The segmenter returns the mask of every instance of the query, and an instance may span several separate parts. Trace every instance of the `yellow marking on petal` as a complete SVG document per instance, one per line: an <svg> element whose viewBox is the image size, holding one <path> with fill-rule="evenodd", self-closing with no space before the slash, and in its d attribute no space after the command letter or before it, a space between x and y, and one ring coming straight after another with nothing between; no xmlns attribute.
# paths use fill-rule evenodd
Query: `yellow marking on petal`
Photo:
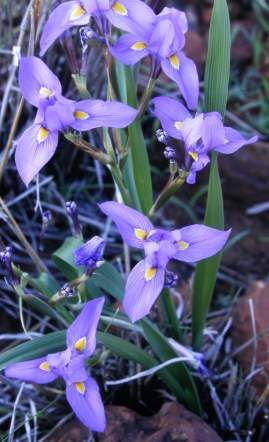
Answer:
<svg viewBox="0 0 269 442"><path fill-rule="evenodd" d="M179 70L180 66L180 62L179 58L177 54L175 54L171 56L170 55L169 60L173 68L176 68L174 69Z"/></svg>
<svg viewBox="0 0 269 442"><path fill-rule="evenodd" d="M49 366L48 362L45 361L41 363L39 367L42 371L50 372L51 371Z"/></svg>
<svg viewBox="0 0 269 442"><path fill-rule="evenodd" d="M74 113L75 118L81 120L85 120L89 118L89 114L83 111L75 111L75 115Z"/></svg>
<svg viewBox="0 0 269 442"><path fill-rule="evenodd" d="M47 139L49 135L49 131L43 127L42 126L39 130L38 134L37 135L37 141L40 143Z"/></svg>
<svg viewBox="0 0 269 442"><path fill-rule="evenodd" d="M84 382L77 382L79 383L75 383L75 386L78 392L83 395L85 393L86 387Z"/></svg>
<svg viewBox="0 0 269 442"><path fill-rule="evenodd" d="M54 94L51 90L46 87L41 87L39 91L39 93L42 97L47 98L49 98L53 96Z"/></svg>
<svg viewBox="0 0 269 442"><path fill-rule="evenodd" d="M71 16L70 14L69 20L73 21L78 19L82 17L86 12L84 8L80 5L76 5L72 11Z"/></svg>
<svg viewBox="0 0 269 442"><path fill-rule="evenodd" d="M150 269L146 270L145 275L146 280L149 281L150 281L156 276L157 270L156 268L148 268Z"/></svg>
<svg viewBox="0 0 269 442"><path fill-rule="evenodd" d="M141 41L139 42L137 42L132 45L131 48L136 51L140 51L145 49L146 47L147 49L147 44Z"/></svg>
<svg viewBox="0 0 269 442"><path fill-rule="evenodd" d="M145 230L137 228L135 228L134 231L135 231L135 235L138 239L143 240L147 239L148 235L148 231L147 233Z"/></svg>
<svg viewBox="0 0 269 442"><path fill-rule="evenodd" d="M112 7L113 11L118 14L122 16L128 16L128 12L126 8L123 4L118 1L115 1L114 5Z"/></svg>
<svg viewBox="0 0 269 442"><path fill-rule="evenodd" d="M184 241L181 241L177 242L177 243L179 247L179 250L182 251L183 251L189 248L190 244Z"/></svg>
<svg viewBox="0 0 269 442"><path fill-rule="evenodd" d="M190 152L189 155L194 159L192 160L197 161L199 157L198 153L196 152Z"/></svg>
<svg viewBox="0 0 269 442"><path fill-rule="evenodd" d="M175 128L179 130L181 130L183 124L184 123L180 121L176 121L174 124Z"/></svg>
<svg viewBox="0 0 269 442"><path fill-rule="evenodd" d="M79 339L75 344L75 349L81 352L83 352L85 349L87 344L87 340L86 337L83 337Z"/></svg>

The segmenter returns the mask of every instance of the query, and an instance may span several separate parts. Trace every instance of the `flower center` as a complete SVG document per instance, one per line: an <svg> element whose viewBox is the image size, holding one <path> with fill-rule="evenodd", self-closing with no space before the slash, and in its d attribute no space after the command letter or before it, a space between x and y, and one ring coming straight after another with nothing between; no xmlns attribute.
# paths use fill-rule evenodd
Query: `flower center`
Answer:
<svg viewBox="0 0 269 442"><path fill-rule="evenodd" d="M146 240L148 236L148 232L145 231L145 230L137 228L134 229L135 235L136 237L141 240Z"/></svg>
<svg viewBox="0 0 269 442"><path fill-rule="evenodd" d="M173 55L169 57L169 60L173 68L176 68L174 69L179 70L180 66L180 62L179 58L177 54L173 54Z"/></svg>
<svg viewBox="0 0 269 442"><path fill-rule="evenodd" d="M89 118L89 114L83 111L75 111L74 115L76 119L81 120L85 120Z"/></svg>
<svg viewBox="0 0 269 442"><path fill-rule="evenodd" d="M49 372L51 371L49 366L48 362L45 361L41 363L39 367L42 371Z"/></svg>
<svg viewBox="0 0 269 442"><path fill-rule="evenodd" d="M72 11L70 17L68 18L72 21L76 20L82 17L86 12L84 8L79 4L77 5L76 5Z"/></svg>
<svg viewBox="0 0 269 442"><path fill-rule="evenodd" d="M146 47L147 49L147 44L141 41L139 42L137 42L132 45L131 48L136 51L141 51L145 49Z"/></svg>
<svg viewBox="0 0 269 442"><path fill-rule="evenodd" d="M123 16L127 16L128 14L128 12L126 8L123 4L118 1L115 1L115 2L112 7L113 11L118 14Z"/></svg>
<svg viewBox="0 0 269 442"><path fill-rule="evenodd" d="M40 143L47 139L49 135L49 131L43 127L41 127L38 132L37 136L37 140L39 144Z"/></svg>
<svg viewBox="0 0 269 442"><path fill-rule="evenodd" d="M78 392L83 395L85 393L86 387L84 382L79 382L75 383L75 386Z"/></svg>
<svg viewBox="0 0 269 442"><path fill-rule="evenodd" d="M189 152L189 155L194 159L192 160L197 161L199 157L198 153L196 152Z"/></svg>
<svg viewBox="0 0 269 442"><path fill-rule="evenodd" d="M183 251L189 248L190 244L185 241L181 241L177 242L178 247L179 245L179 250L182 251Z"/></svg>
<svg viewBox="0 0 269 442"><path fill-rule="evenodd" d="M82 353L85 349L87 344L87 340L85 336L81 338L75 343L75 349L81 352Z"/></svg>
<svg viewBox="0 0 269 442"><path fill-rule="evenodd" d="M44 98L49 98L53 96L54 94L51 90L46 87L41 87L39 91L39 94Z"/></svg>
<svg viewBox="0 0 269 442"><path fill-rule="evenodd" d="M150 281L156 276L157 270L156 268L150 268L148 269L147 269L145 273L145 277L146 281Z"/></svg>

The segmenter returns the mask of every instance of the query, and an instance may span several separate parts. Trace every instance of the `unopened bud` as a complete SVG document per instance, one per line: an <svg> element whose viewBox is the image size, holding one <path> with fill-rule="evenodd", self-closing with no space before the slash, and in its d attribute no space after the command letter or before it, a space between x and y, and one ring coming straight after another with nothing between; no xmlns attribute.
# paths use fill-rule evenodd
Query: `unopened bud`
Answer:
<svg viewBox="0 0 269 442"><path fill-rule="evenodd" d="M156 136L158 141L161 143L165 144L167 143L169 138L168 133L161 129L158 129L156 132Z"/></svg>
<svg viewBox="0 0 269 442"><path fill-rule="evenodd" d="M165 280L164 287L167 288L174 288L176 286L178 279L178 278L177 274L171 271L166 271L165 276Z"/></svg>
<svg viewBox="0 0 269 442"><path fill-rule="evenodd" d="M81 226L79 220L78 213L78 209L77 204L73 201L68 201L70 202L66 202L66 211L72 220L73 224L74 232L76 235L80 235L82 231Z"/></svg>
<svg viewBox="0 0 269 442"><path fill-rule="evenodd" d="M65 298L67 298L74 297L76 293L74 289L67 283L61 288L61 296Z"/></svg>
<svg viewBox="0 0 269 442"><path fill-rule="evenodd" d="M166 146L164 150L164 154L165 158L169 160L170 161L171 161L175 162L176 160L176 152L175 148L168 146Z"/></svg>

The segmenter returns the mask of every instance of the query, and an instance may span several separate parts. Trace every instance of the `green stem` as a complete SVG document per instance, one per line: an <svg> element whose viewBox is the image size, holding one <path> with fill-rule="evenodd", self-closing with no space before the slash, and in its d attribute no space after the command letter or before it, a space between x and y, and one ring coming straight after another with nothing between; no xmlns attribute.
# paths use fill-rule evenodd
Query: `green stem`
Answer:
<svg viewBox="0 0 269 442"><path fill-rule="evenodd" d="M84 140L77 137L71 133L67 133L66 135L65 133L65 138L72 143L78 148L82 150L90 155L95 159L106 165L111 164L112 164L112 160L110 156L96 149L87 142Z"/></svg>
<svg viewBox="0 0 269 442"><path fill-rule="evenodd" d="M164 312L170 326L173 334L172 337L177 341L182 343L184 339L180 325L180 322L178 318L177 318L175 305L171 295L168 289L164 289L162 293L160 299L160 304L163 312Z"/></svg>

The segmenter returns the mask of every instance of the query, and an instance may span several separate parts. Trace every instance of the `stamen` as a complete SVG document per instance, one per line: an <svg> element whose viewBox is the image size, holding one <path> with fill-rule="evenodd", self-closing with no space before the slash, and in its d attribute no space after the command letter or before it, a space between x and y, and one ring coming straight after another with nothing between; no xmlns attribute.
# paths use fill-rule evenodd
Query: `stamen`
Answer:
<svg viewBox="0 0 269 442"><path fill-rule="evenodd" d="M113 11L118 14L124 16L128 16L128 12L126 8L123 4L118 1L115 1L114 5L112 7Z"/></svg>
<svg viewBox="0 0 269 442"><path fill-rule="evenodd" d="M41 87L39 91L39 94L44 98L49 98L53 96L54 94L51 90L46 87Z"/></svg>
<svg viewBox="0 0 269 442"><path fill-rule="evenodd" d="M83 395L85 393L86 387L84 382L77 382L79 383L75 383L75 386L78 392Z"/></svg>
<svg viewBox="0 0 269 442"><path fill-rule="evenodd" d="M190 244L184 241L181 241L177 242L177 243L179 247L179 250L182 251L183 251L189 248Z"/></svg>
<svg viewBox="0 0 269 442"><path fill-rule="evenodd" d="M180 66L180 62L179 58L177 54L175 54L171 56L170 55L169 60L173 68L176 68L174 69L179 70Z"/></svg>
<svg viewBox="0 0 269 442"><path fill-rule="evenodd" d="M89 118L89 114L83 111L75 111L74 115L76 119L83 120L85 120Z"/></svg>
<svg viewBox="0 0 269 442"><path fill-rule="evenodd" d="M43 127L42 126L39 130L37 137L37 138L38 143L40 143L47 139L49 135L49 131Z"/></svg>
<svg viewBox="0 0 269 442"><path fill-rule="evenodd" d="M146 44L143 42L138 42L134 43L131 47L131 49L132 49L136 51L140 51L145 49L146 47L147 49L147 44Z"/></svg>
<svg viewBox="0 0 269 442"><path fill-rule="evenodd" d="M199 157L198 153L196 152L189 152L189 155L194 159L192 160L197 161Z"/></svg>
<svg viewBox="0 0 269 442"><path fill-rule="evenodd" d="M145 231L145 230L137 228L134 229L135 235L136 237L141 240L146 240L148 236L148 232Z"/></svg>
<svg viewBox="0 0 269 442"><path fill-rule="evenodd" d="M183 123L184 122L176 121L174 124L175 128L179 130L181 130Z"/></svg>
<svg viewBox="0 0 269 442"><path fill-rule="evenodd" d="M85 349L87 344L87 340L86 337L83 337L79 339L75 344L75 349L81 352L83 352Z"/></svg>
<svg viewBox="0 0 269 442"><path fill-rule="evenodd" d="M51 371L49 366L48 362L45 361L41 363L39 367L42 371L50 372Z"/></svg>
<svg viewBox="0 0 269 442"><path fill-rule="evenodd" d="M147 271L146 269L145 276L146 281L150 281L156 276L157 270L156 268L149 268Z"/></svg>
<svg viewBox="0 0 269 442"><path fill-rule="evenodd" d="M82 17L86 12L84 8L79 4L75 6L69 18L69 20L73 21L78 19Z"/></svg>

